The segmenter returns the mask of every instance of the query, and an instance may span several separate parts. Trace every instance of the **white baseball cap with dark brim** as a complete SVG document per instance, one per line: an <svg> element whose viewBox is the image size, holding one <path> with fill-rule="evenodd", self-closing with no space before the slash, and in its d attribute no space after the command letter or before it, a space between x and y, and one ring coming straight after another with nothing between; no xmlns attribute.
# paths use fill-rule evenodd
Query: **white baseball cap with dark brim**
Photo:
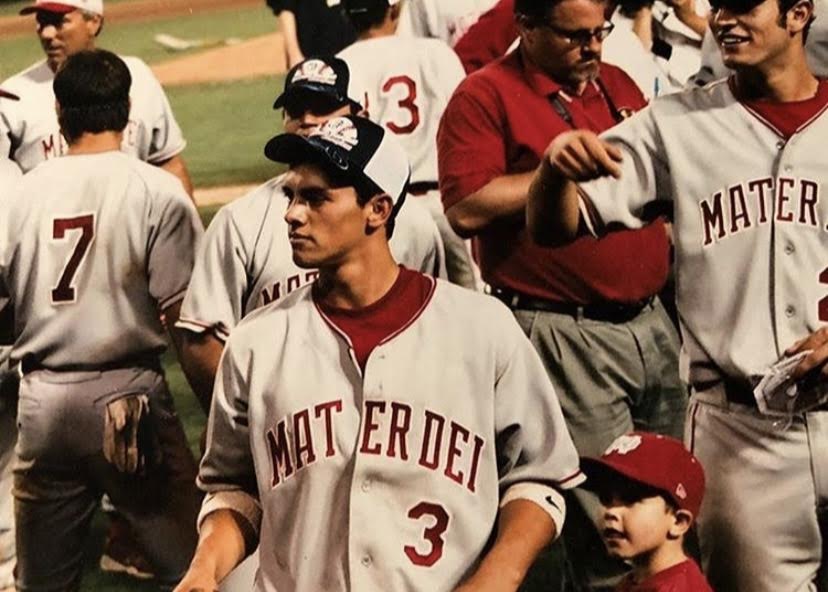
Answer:
<svg viewBox="0 0 828 592"><path fill-rule="evenodd" d="M42 11L65 14L75 10L79 10L103 16L103 0L36 0L35 3L20 10L19 14L24 15Z"/></svg>
<svg viewBox="0 0 828 592"><path fill-rule="evenodd" d="M281 134L272 138L265 147L265 155L273 161L293 165L308 162L320 162L346 174L351 178L364 177L371 181L382 191L390 196L396 205L407 191L410 174L409 162L406 154L396 139L382 127L362 117L347 116L332 119L322 125L308 137L291 134Z"/></svg>

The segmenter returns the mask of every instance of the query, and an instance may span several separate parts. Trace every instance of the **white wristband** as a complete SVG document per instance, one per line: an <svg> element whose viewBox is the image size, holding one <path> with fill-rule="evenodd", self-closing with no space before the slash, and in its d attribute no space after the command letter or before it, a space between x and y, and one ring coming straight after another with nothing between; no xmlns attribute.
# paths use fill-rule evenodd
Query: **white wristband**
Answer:
<svg viewBox="0 0 828 592"><path fill-rule="evenodd" d="M560 534L565 523L566 509L566 503L562 495L554 488L543 484L531 482L522 482L510 486L500 500L500 508L505 507L509 502L520 499L524 499L533 502L550 516L556 527L556 539Z"/></svg>

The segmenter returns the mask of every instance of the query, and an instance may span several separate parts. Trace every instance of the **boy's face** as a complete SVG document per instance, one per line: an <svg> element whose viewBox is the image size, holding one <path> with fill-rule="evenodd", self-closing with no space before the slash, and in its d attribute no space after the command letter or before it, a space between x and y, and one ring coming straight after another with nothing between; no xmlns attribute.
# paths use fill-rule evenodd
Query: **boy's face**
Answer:
<svg viewBox="0 0 828 592"><path fill-rule="evenodd" d="M676 514L661 495L655 494L652 490L631 484L624 486L612 486L598 494L604 509L601 524L601 534L610 556L628 560L645 558L662 547L669 540L672 529L676 526Z"/></svg>

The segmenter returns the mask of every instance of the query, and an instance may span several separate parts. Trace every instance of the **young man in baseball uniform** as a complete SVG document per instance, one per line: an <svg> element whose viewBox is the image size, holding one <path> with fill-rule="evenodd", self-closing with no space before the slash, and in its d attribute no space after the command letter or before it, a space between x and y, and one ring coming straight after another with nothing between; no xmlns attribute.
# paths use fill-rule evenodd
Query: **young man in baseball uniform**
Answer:
<svg viewBox="0 0 828 592"><path fill-rule="evenodd" d="M828 131L828 83L811 74L803 42L814 15L810 0L715 1L710 22L725 63L735 75L701 88L658 99L645 111L599 137L588 131L571 132L553 141L535 176L527 208L528 223L535 240L558 243L575 238L580 223L599 235L616 226L639 227L648 202L669 198L675 210L674 236L677 265L677 300L683 340L683 377L693 389L685 441L705 467L709 482L699 521L703 566L714 589L759 592L828 590L824 558L828 496L828 408L827 398L828 320L828 208L824 140Z"/></svg>
<svg viewBox="0 0 828 592"><path fill-rule="evenodd" d="M210 590L258 541L261 563L255 589L293 592L327 590L475 590L483 583L515 591L535 554L562 527L561 489L581 482L577 459L552 388L536 355L507 310L494 300L397 265L387 245L396 213L403 204L409 171L406 155L390 133L366 119L351 116L330 120L308 137L286 134L274 137L265 148L269 158L291 165L283 187L290 206L285 214L296 264L319 270L318 280L243 320L230 336L222 360L211 409L207 448L198 480L208 494L200 516L200 542L190 570L177 591Z"/></svg>
<svg viewBox="0 0 828 592"><path fill-rule="evenodd" d="M358 34L358 40L338 54L357 75L365 86L366 116L395 134L409 156L412 168L412 181L408 192L428 207L440 231L446 250L449 281L474 289L477 282L468 246L452 229L445 216L438 188L436 136L440 118L451 95L466 75L457 56L443 40L397 35L401 9L401 0L345 0L342 5Z"/></svg>
<svg viewBox="0 0 828 592"><path fill-rule="evenodd" d="M34 4L21 10L21 14L35 14L38 38L47 58L6 80L1 86L23 98L17 103L0 103L0 156L12 158L25 173L45 160L65 154L69 148L66 139L61 135L54 108L55 98L52 89L54 74L67 58L77 52L94 48L104 23L103 0L37 0ZM128 125L124 132L121 150L166 170L179 178L187 191L192 195L192 184L181 154L186 144L163 89L146 64L136 57L125 57L125 61L132 75L131 106Z"/></svg>
<svg viewBox="0 0 828 592"><path fill-rule="evenodd" d="M186 329L181 361L190 383L206 411L210 405L210 398L221 352L230 332L242 318L257 308L281 299L296 289L313 281L317 275L316 270L299 268L292 259L287 226L283 216L288 205L283 193L284 176L280 175L219 210L206 232L181 311L178 327ZM276 99L274 107L284 110L284 131L306 136L330 118L361 112L362 108L356 97L362 97L362 84L354 81L346 63L336 57L311 58L293 68L287 75L283 93ZM395 259L410 268L438 277L446 276L444 249L437 229L428 212L420 204L410 204L397 219L396 230L389 244Z"/></svg>
<svg viewBox="0 0 828 592"><path fill-rule="evenodd" d="M94 49L69 56L53 81L60 128L70 147L67 156L45 162L24 176L13 191L0 228L0 304L14 305L14 342L9 361L21 369L14 487L17 548L16 585L21 590L78 590L86 535L102 493L107 493L129 523L162 585L175 584L185 570L197 541L193 527L201 498L194 484L196 466L169 394L158 357L167 345L160 318L163 313L172 341L179 341L174 325L202 230L198 214L177 178L118 150L128 121L131 75L123 60L108 52Z"/></svg>
<svg viewBox="0 0 828 592"><path fill-rule="evenodd" d="M606 20L607 4L600 0L516 0L514 8L521 41L516 49L466 78L454 93L444 113L438 134L440 185L448 219L461 236L473 237L482 274L493 294L509 306L542 357L555 387L575 444L582 455L598 456L615 438L635 428L681 437L688 398L678 376L678 334L657 297L669 271L669 244L663 221L655 216L644 228L619 232L601 241L588 236L563 249L543 249L532 243L525 225L524 210L532 175L551 139L576 127L604 131L646 105L639 89L623 71L601 61L602 41L613 28ZM585 587L613 586L627 568L606 555L596 525L599 501L589 492L578 490L569 528L563 538L572 561L570 579Z"/></svg>
<svg viewBox="0 0 828 592"><path fill-rule="evenodd" d="M16 440L16 417L13 393L17 388L10 385L16 381L10 374L8 366L8 356L10 351L13 316L7 311L0 313L0 592L14 592L14 583L13 570L15 562L14 511L11 493L14 444ZM12 161L0 158L0 211L6 212L8 207L7 202L15 184L19 181L22 174L18 166ZM0 101L18 100L17 96L0 89Z"/></svg>

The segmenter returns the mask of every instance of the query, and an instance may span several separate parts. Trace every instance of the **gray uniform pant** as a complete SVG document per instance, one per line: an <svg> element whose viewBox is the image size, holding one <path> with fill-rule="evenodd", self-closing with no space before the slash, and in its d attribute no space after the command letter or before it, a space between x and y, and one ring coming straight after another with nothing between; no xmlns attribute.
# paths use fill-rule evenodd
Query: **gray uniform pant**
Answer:
<svg viewBox="0 0 828 592"><path fill-rule="evenodd" d="M86 535L102 493L106 493L131 526L142 551L151 563L161 585L172 586L184 575L198 540L195 525L201 497L195 485L196 465L162 373L154 369L130 368L98 372L55 372L40 370L28 374L21 379L18 413L19 432L14 480L15 513L17 536L17 586L20 591L55 591L79 589ZM126 475L107 462L102 453L103 430L106 404L124 394L147 393L150 403L150 424L161 452L161 460L140 475Z"/></svg>
<svg viewBox="0 0 828 592"><path fill-rule="evenodd" d="M14 449L17 433L15 419L15 407L12 402L0 401L0 590L14 586L13 570L15 562L14 506L11 493L13 480L12 467L14 456Z"/></svg>
<svg viewBox="0 0 828 592"><path fill-rule="evenodd" d="M805 413L794 418L789 426L760 414L757 409L728 401L724 388L720 386L692 395L685 441L706 469L706 491L698 522L703 565L711 586L721 591L779 592L828 592L828 426L828 410Z"/></svg>
<svg viewBox="0 0 828 592"><path fill-rule="evenodd" d="M617 437L633 429L661 433L682 439L688 396L678 376L678 334L657 298L630 321L618 323L584 318L580 316L528 310L515 310L514 314L540 355L556 390L569 431L580 456L600 456ZM608 556L597 527L602 510L596 495L579 488L570 495L567 522L562 534L570 571L568 589L581 590L613 586L627 569L624 564Z"/></svg>

